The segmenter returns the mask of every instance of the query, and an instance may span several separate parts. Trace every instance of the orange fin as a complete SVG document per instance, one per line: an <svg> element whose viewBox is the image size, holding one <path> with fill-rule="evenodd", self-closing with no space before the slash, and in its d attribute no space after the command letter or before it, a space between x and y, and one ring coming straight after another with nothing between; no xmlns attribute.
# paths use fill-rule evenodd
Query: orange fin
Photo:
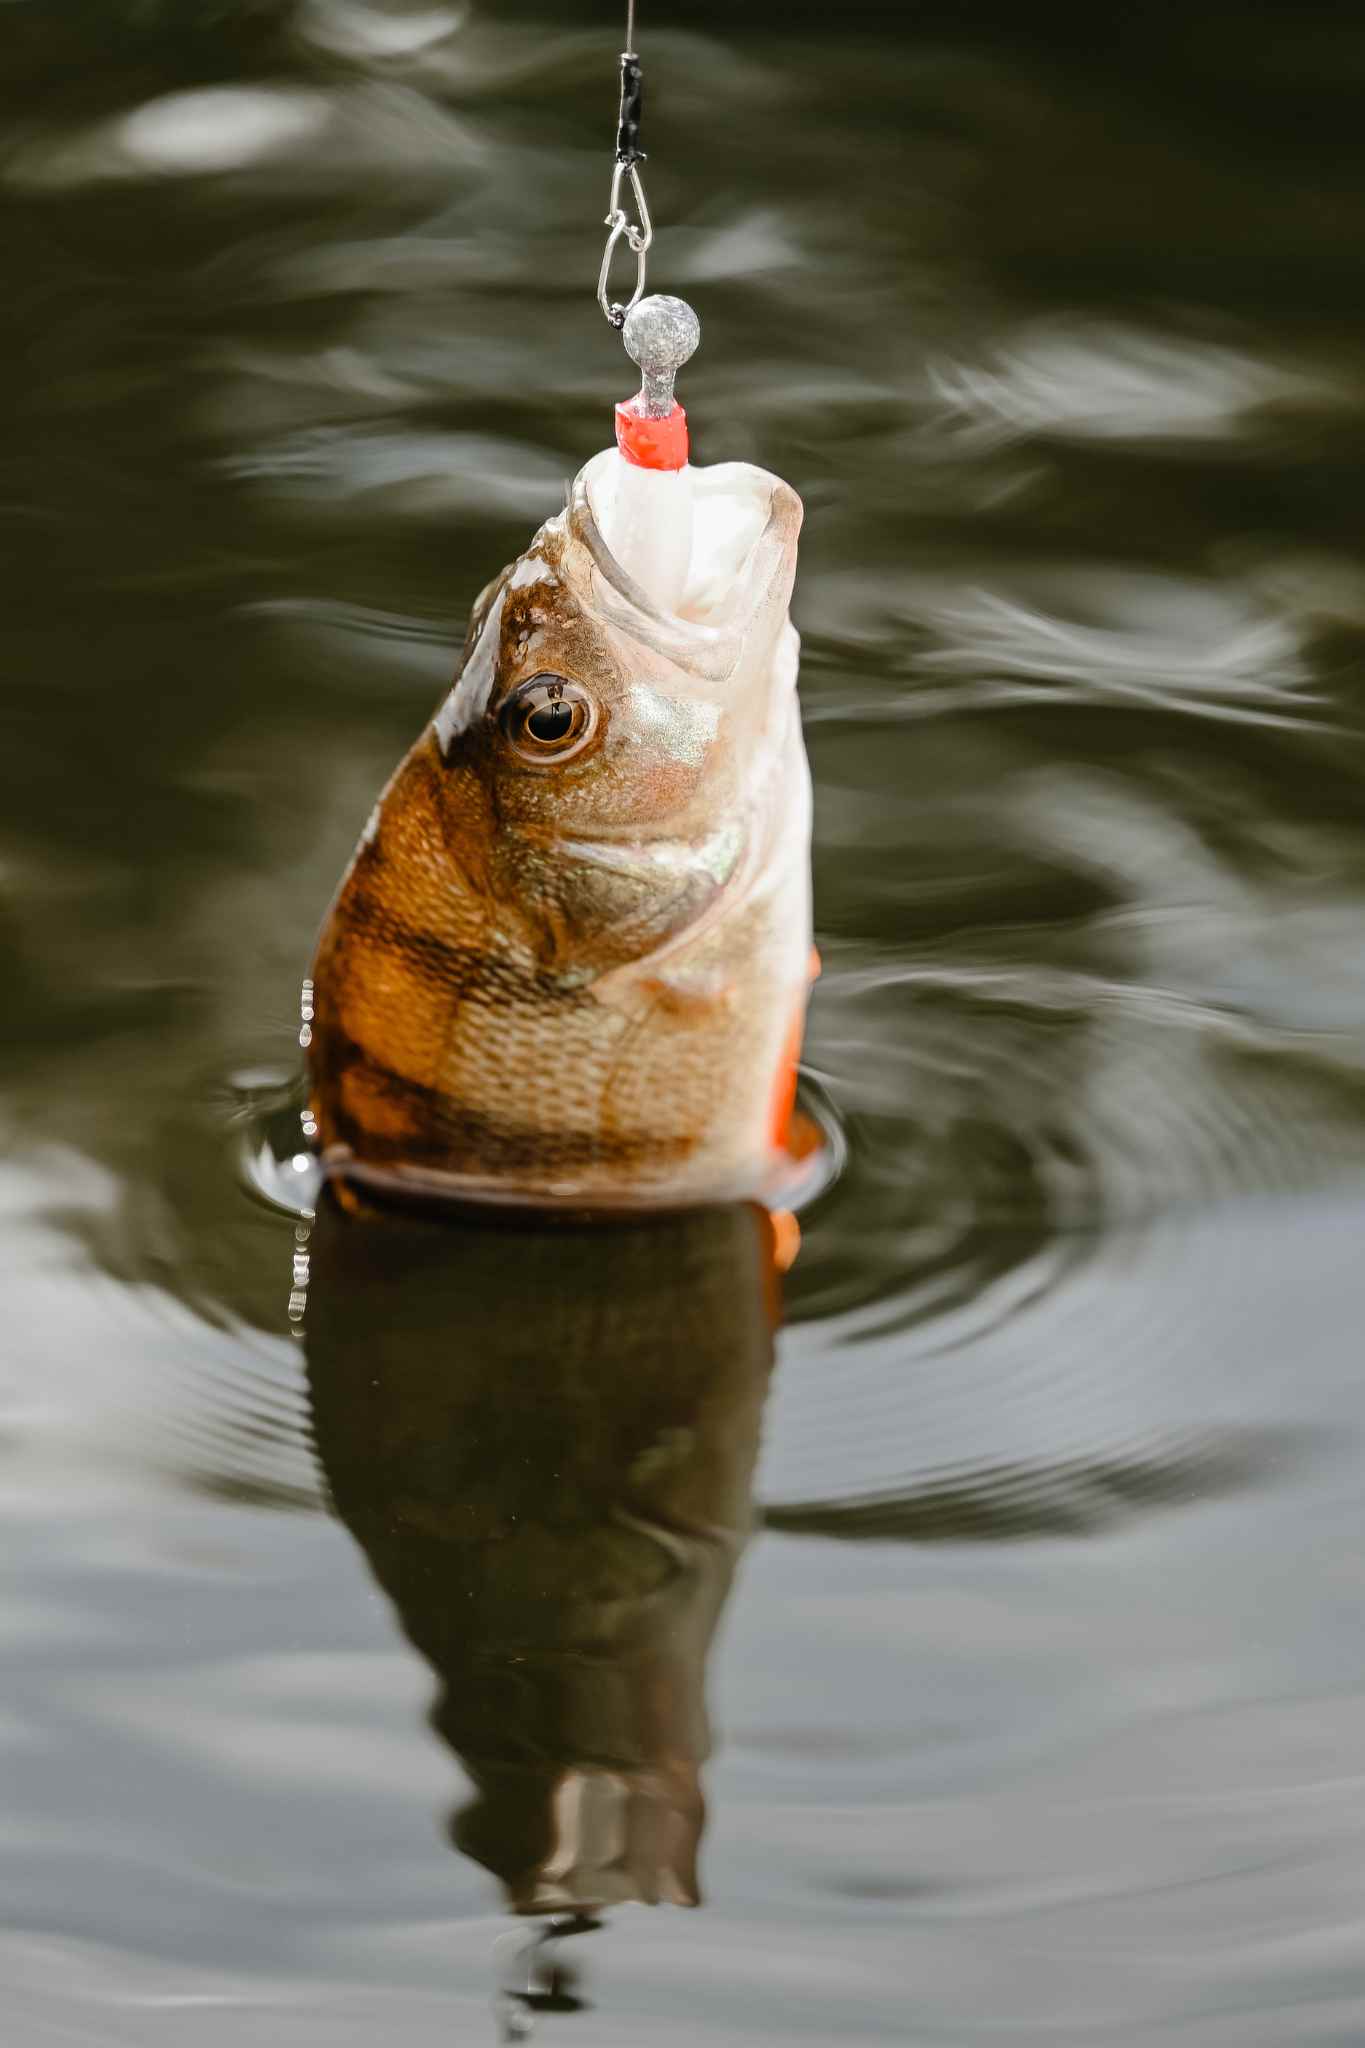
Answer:
<svg viewBox="0 0 1365 2048"><path fill-rule="evenodd" d="M778 1272L785 1275L792 1267L800 1251L802 1240L801 1227L795 1214L789 1210L772 1211L770 1217L773 1235L773 1262Z"/></svg>
<svg viewBox="0 0 1365 2048"><path fill-rule="evenodd" d="M769 1138L772 1145L779 1153L788 1150L791 1125L796 1102L799 1061L804 1034L805 1004L803 999L797 1003L778 1066L770 1108Z"/></svg>

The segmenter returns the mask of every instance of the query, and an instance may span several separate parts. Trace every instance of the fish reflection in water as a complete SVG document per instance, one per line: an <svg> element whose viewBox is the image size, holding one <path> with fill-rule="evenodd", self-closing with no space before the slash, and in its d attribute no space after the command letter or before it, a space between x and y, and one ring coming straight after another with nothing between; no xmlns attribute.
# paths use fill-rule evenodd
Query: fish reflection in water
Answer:
<svg viewBox="0 0 1365 2048"><path fill-rule="evenodd" d="M497 1875L513 1912L588 1919L621 1901L699 1903L698 1854L705 1812L699 1772L710 1746L704 1692L706 1658L751 1522L751 1482L773 1353L776 1300L773 1225L761 1209L732 1205L611 1229L386 1216L344 1217L324 1201L315 1233L306 1351L316 1446L333 1502L440 1685L431 1719L474 1787L450 1825L455 1846Z"/></svg>

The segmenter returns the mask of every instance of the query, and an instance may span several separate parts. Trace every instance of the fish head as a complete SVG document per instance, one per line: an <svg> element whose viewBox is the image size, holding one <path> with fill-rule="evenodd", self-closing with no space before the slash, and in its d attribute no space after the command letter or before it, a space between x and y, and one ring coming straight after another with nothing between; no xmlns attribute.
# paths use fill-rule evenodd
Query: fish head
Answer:
<svg viewBox="0 0 1365 2048"><path fill-rule="evenodd" d="M693 566L680 611L660 612L609 552L593 509L593 473L611 452L579 476L565 509L483 595L475 609L461 673L433 723L449 800L464 819L482 821L488 891L542 960L581 975L642 955L700 914L754 852L754 828L781 802L784 753L795 717L795 636L787 620L801 516L800 499L780 480L741 463L695 473Z"/></svg>

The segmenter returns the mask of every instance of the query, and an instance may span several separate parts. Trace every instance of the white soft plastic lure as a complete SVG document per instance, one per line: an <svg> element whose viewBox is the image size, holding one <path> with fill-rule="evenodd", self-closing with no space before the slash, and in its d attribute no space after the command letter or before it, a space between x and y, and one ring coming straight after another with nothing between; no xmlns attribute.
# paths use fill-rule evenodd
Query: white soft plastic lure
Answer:
<svg viewBox="0 0 1365 2048"><path fill-rule="evenodd" d="M458 678L384 792L325 922L312 973L309 1055L314 1115L325 1164L348 1180L447 1196L611 1210L770 1194L788 1139L812 954L809 874L810 787L795 690L799 640L787 616L803 508L787 484L746 463L691 469L681 408L663 411L647 355L651 308L663 307L676 345L680 301L644 300L632 318L646 389L618 413L618 442L579 473L565 508L476 602Z"/></svg>

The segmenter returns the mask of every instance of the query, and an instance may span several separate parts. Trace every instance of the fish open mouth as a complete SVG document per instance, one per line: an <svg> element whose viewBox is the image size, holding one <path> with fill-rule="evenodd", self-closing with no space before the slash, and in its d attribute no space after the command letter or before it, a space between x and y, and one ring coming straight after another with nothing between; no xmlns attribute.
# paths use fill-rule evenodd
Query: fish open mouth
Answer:
<svg viewBox="0 0 1365 2048"><path fill-rule="evenodd" d="M746 463L729 463L687 472L692 494L686 513L691 525L686 576L677 609L662 609L615 555L604 535L601 514L617 455L609 449L587 463L571 488L566 518L570 539L581 547L596 574L594 595L598 608L612 624L641 638L700 677L721 681L733 669L751 624L769 604L785 613L794 576L802 510L800 498L781 479Z"/></svg>
<svg viewBox="0 0 1365 2048"><path fill-rule="evenodd" d="M752 582L755 552L774 514L774 485L786 492L779 480L749 464L731 463L689 472L690 498L687 507L691 528L688 564L681 602L672 617L701 624L713 623ZM609 449L587 463L575 487L570 511L601 570L623 595L640 596L647 611L658 609L611 552L603 535L602 497L614 473L615 454Z"/></svg>

